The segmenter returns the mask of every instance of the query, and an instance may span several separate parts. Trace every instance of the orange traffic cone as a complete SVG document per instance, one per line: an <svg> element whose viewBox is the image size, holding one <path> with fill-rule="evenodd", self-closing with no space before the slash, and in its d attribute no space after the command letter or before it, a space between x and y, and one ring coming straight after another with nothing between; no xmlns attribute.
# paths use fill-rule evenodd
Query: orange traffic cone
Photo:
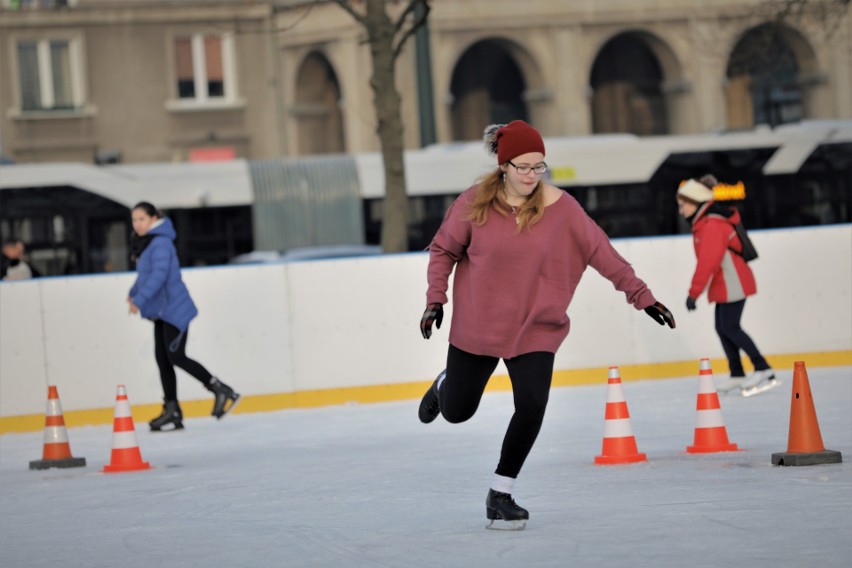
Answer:
<svg viewBox="0 0 852 568"><path fill-rule="evenodd" d="M842 457L840 452L832 450L826 450L823 443L818 422L806 368L804 361L796 361L794 365L794 374L792 391L791 412L788 440L788 448L786 453L773 453L771 461L773 465L791 466L841 463Z"/></svg>
<svg viewBox="0 0 852 568"><path fill-rule="evenodd" d="M39 470L53 467L62 468L79 467L87 465L85 459L72 457L63 414L57 388L51 385L48 389L48 397L45 418L43 456L42 460L34 460L29 463L29 468Z"/></svg>
<svg viewBox="0 0 852 568"><path fill-rule="evenodd" d="M699 377L699 388L696 407L697 411L695 424L694 445L686 447L687 453L711 453L738 450L737 444L730 443L723 419L718 395L713 380L713 372L708 358L702 358L700 362Z"/></svg>
<svg viewBox="0 0 852 568"><path fill-rule="evenodd" d="M117 390L116 405L114 415L114 424L113 445L110 464L106 465L102 471L106 473L131 471L148 469L152 466L148 462L143 461L137 440L129 402L126 393L125 385L119 385Z"/></svg>
<svg viewBox="0 0 852 568"><path fill-rule="evenodd" d="M638 452L636 441L630 424L628 407L624 395L618 368L617 366L611 366L609 370L604 436L602 446L602 454L594 458L595 464L603 465L630 463L647 461L646 454Z"/></svg>

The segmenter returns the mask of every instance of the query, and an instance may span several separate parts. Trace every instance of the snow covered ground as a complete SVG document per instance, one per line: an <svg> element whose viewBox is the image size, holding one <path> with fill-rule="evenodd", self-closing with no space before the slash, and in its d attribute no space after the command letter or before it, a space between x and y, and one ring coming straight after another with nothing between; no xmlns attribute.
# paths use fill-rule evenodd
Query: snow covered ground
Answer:
<svg viewBox="0 0 852 568"><path fill-rule="evenodd" d="M843 452L844 464L774 468L770 454L787 450L792 372L781 372L783 386L751 398L720 396L729 438L743 451L702 455L684 453L693 440L698 378L623 383L639 450L647 454L649 462L617 466L592 465L601 448L606 385L554 389L542 433L516 485L515 498L532 513L526 530L518 532L485 531L484 500L511 410L510 393L487 393L478 414L465 425L420 424L416 417L417 401L232 415L219 423L211 418L188 420L186 431L154 434L137 422L137 434L142 455L155 469L125 474L104 474L99 471L110 459L112 426L69 429L73 455L87 458L87 468L30 472L28 462L41 457L42 432L0 436L0 567L182 567L186 566L389 567L569 566L622 567L786 566L849 567L852 556L852 367L808 369L825 447Z"/></svg>

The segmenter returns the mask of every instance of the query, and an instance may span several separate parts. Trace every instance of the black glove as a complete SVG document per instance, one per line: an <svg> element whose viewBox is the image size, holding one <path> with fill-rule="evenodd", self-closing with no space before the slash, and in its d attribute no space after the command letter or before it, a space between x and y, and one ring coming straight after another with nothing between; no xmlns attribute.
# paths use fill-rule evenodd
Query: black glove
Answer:
<svg viewBox="0 0 852 568"><path fill-rule="evenodd" d="M420 321L420 329L422 334L425 339L430 339L432 332L432 324L435 323L436 328L440 329L443 317L443 306L439 303L433 303L428 305Z"/></svg>
<svg viewBox="0 0 852 568"><path fill-rule="evenodd" d="M693 297L688 297L686 301L686 308L690 311L692 311L696 309L696 299L692 298Z"/></svg>
<svg viewBox="0 0 852 568"><path fill-rule="evenodd" d="M674 318L670 311L660 302L656 302L656 303L645 308L644 311L651 317L661 325L667 324L670 328L674 329L677 326Z"/></svg>

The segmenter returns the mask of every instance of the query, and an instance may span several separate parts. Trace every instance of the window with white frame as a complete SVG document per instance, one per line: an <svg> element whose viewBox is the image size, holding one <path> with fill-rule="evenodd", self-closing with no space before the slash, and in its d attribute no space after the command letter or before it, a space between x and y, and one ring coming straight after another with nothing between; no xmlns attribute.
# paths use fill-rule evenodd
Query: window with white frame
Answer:
<svg viewBox="0 0 852 568"><path fill-rule="evenodd" d="M197 103L202 104L235 101L235 77L232 36L225 34L200 34L174 36L175 95L177 100L183 103Z"/></svg>
<svg viewBox="0 0 852 568"><path fill-rule="evenodd" d="M85 105L85 99L80 39L66 37L24 38L16 40L16 58L20 107L21 112L77 110Z"/></svg>

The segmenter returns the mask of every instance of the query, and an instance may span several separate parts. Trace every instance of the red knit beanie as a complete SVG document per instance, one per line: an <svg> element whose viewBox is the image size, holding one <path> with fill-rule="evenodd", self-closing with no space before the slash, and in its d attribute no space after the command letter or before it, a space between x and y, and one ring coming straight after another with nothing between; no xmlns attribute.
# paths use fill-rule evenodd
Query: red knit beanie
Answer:
<svg viewBox="0 0 852 568"><path fill-rule="evenodd" d="M532 152L538 152L545 155L545 148L543 140L538 130L521 120L515 120L506 125L500 127L496 131L497 163L502 164L520 155Z"/></svg>

